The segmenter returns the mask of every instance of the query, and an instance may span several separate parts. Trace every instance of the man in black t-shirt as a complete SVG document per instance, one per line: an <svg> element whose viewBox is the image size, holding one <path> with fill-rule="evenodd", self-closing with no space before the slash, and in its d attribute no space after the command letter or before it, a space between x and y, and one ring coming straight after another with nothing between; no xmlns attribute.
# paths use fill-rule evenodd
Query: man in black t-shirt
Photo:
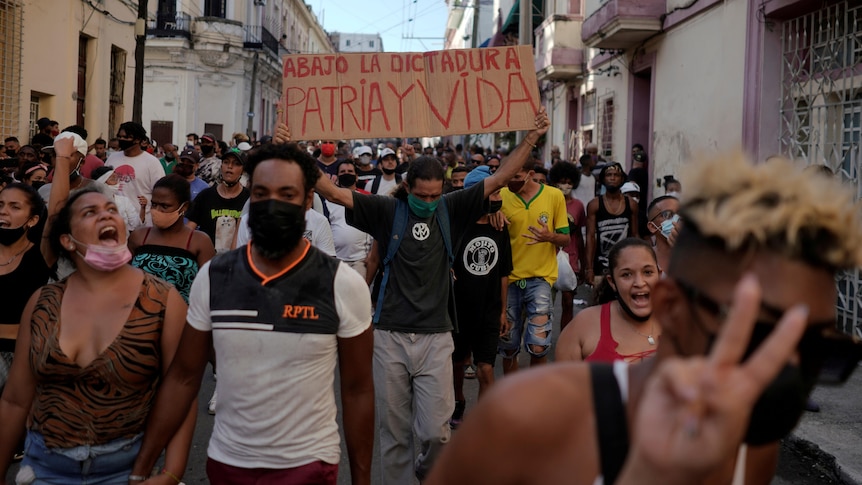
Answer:
<svg viewBox="0 0 862 485"><path fill-rule="evenodd" d="M333 182L337 181L337 171L340 160L337 156L336 151L336 145L331 141L324 141L320 146L320 154L317 160L317 165Z"/></svg>
<svg viewBox="0 0 862 485"><path fill-rule="evenodd" d="M44 117L37 121L38 132L33 137L31 141L31 145L38 145L43 148L45 147L52 146L53 142L52 129L52 120Z"/></svg>
<svg viewBox="0 0 862 485"><path fill-rule="evenodd" d="M371 164L372 158L372 151L369 146L363 145L353 149L353 156L357 171L357 188L368 191L367 185L377 176L382 174L381 170L375 167Z"/></svg>
<svg viewBox="0 0 862 485"><path fill-rule="evenodd" d="M239 183L243 172L244 154L236 149L231 149L223 155L221 166L221 182L214 186L201 191L194 200L189 211L186 215L188 219L187 225L193 229L198 228L210 236L218 253L230 250L239 222L243 207L250 195L249 191Z"/></svg>
<svg viewBox="0 0 862 485"><path fill-rule="evenodd" d="M381 456L383 463L380 483L403 485L424 479L451 434L448 422L454 410L453 382L451 356L454 349L451 333L453 326L449 315L450 269L445 240L440 225L448 222L453 250L467 228L485 213L483 200L504 186L522 167L529 157L531 149L550 126L544 107L540 109L535 118L535 127L501 164L497 172L469 189L443 195L444 175L442 167L436 158L423 156L410 163L405 184L391 197L368 195L337 187L324 176L318 180L315 190L330 202L345 206L348 223L374 237L380 244L382 257L387 254L389 244L396 237L401 241L390 265L388 280L381 290L379 314L375 315L374 356L375 393ZM409 206L404 234L392 234L398 204ZM437 208L442 196L445 201L446 212ZM279 128L289 140L287 127Z"/></svg>
<svg viewBox="0 0 862 485"><path fill-rule="evenodd" d="M464 371L471 354L476 365L480 398L494 381L493 367L496 359L499 336L509 333L509 324L502 302L506 300L508 277L512 270L511 244L507 230L498 230L490 225L489 215L498 212L502 206L502 199L498 190L489 196L484 214L474 223L468 226L455 253L454 264L456 312L459 328L453 335L455 350L452 356L455 399L455 409L449 424L454 430L461 423L467 402L463 390ZM464 181L464 190L469 189L491 175L488 167L482 166L471 171Z"/></svg>

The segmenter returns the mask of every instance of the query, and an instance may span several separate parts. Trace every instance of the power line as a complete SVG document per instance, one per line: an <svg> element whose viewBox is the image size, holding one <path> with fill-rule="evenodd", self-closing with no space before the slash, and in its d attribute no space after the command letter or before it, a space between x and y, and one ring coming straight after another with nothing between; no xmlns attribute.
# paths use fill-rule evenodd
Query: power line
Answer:
<svg viewBox="0 0 862 485"><path fill-rule="evenodd" d="M391 26L388 28L378 32L378 33L382 34L391 30L405 23L415 21L419 17L431 12L436 9L439 9L440 5L446 5L444 4L434 5L419 13L414 17L403 21Z"/></svg>

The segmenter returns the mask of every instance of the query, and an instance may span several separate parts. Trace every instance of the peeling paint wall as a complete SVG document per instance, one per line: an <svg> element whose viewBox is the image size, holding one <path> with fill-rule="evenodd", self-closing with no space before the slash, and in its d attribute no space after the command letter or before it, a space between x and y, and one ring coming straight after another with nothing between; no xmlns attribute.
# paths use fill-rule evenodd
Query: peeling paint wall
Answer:
<svg viewBox="0 0 862 485"><path fill-rule="evenodd" d="M651 156L653 163L653 186L656 178L671 174L679 176L681 166L695 157L739 149L742 145L742 131L747 2L725 3L694 18L666 34L661 41L653 46L656 52L656 64L654 72L653 141Z"/></svg>

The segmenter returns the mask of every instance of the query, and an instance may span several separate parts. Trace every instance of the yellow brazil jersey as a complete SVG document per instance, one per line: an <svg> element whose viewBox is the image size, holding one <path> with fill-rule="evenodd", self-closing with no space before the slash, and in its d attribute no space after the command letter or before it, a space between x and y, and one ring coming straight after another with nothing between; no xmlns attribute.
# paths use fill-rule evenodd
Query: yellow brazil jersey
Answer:
<svg viewBox="0 0 862 485"><path fill-rule="evenodd" d="M510 222L509 233L512 248L513 270L509 277L510 282L528 278L540 277L552 284L556 281L558 274L556 255L558 247L549 242L527 245L532 240L523 236L525 234L533 234L528 230L529 226L540 228L540 221L546 222L549 230L559 233L569 234L569 225L565 199L561 191L554 187L541 184L538 193L529 201L523 200L518 194L514 194L504 187L501 192L503 202L502 211Z"/></svg>

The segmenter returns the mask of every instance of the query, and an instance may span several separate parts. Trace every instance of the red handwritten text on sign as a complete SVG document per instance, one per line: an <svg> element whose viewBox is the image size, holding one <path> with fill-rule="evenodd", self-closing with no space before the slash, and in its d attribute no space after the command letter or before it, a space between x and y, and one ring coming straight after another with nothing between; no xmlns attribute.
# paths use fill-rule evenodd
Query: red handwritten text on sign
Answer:
<svg viewBox="0 0 862 485"><path fill-rule="evenodd" d="M380 53L285 56L283 67L285 120L297 139L339 138L348 139L390 136L409 137L507 131L532 128L539 100L532 53L528 45L496 48L440 51L421 53Z"/></svg>

